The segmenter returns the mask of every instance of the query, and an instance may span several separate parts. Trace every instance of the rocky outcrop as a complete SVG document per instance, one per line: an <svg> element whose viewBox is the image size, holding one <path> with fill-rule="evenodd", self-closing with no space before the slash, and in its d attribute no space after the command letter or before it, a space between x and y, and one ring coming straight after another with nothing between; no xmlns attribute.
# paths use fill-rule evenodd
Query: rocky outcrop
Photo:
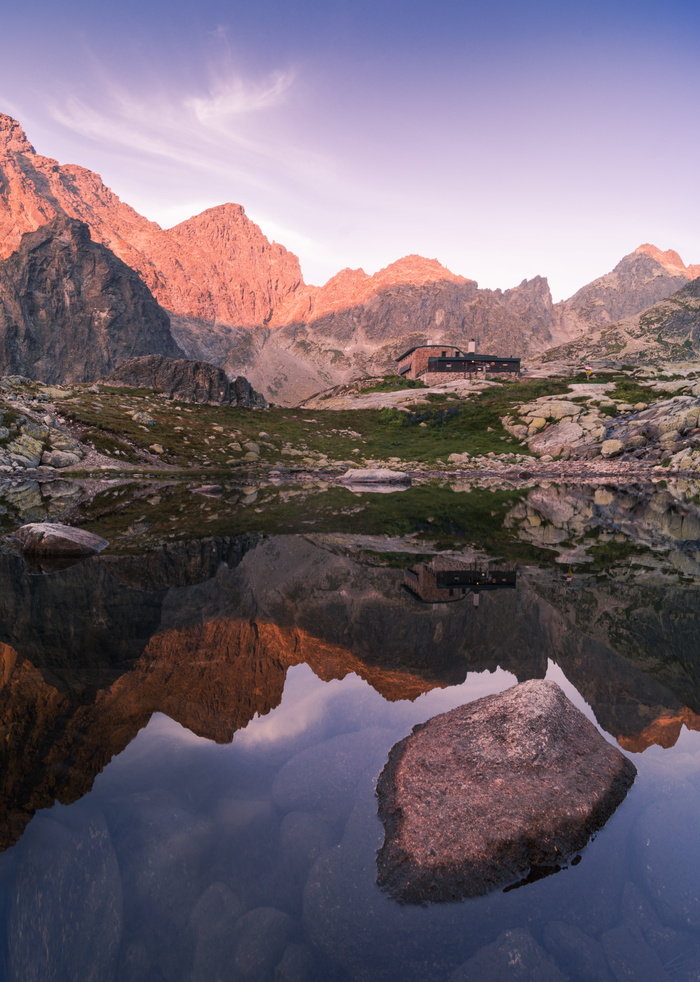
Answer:
<svg viewBox="0 0 700 982"><path fill-rule="evenodd" d="M46 413L42 414L28 410L23 400L17 399L18 390L22 388L21 383L12 387L13 404L9 405L0 397L0 474L46 466L57 468L63 468L79 462L84 457L84 447L59 425L54 415Z"/></svg>
<svg viewBox="0 0 700 982"><path fill-rule="evenodd" d="M262 395L256 392L242 375L230 381L222 369L204 362L170 358L160 355L149 355L129 359L102 381L106 384L152 389L165 395L170 399L190 403L203 403L263 408L268 404Z"/></svg>
<svg viewBox="0 0 700 982"><path fill-rule="evenodd" d="M613 384L584 384L571 385L570 398L546 396L517 407L517 412L502 418L503 425L512 435L527 442L530 449L539 455L569 459L616 458L648 460L668 459L675 467L693 471L700 469L700 396L683 394L649 403L644 401L633 404L627 402L624 389L616 393ZM629 391L632 399L643 395L644 399L657 398L662 393L657 389L633 386ZM695 392L696 386L681 383L683 390Z"/></svg>
<svg viewBox="0 0 700 982"><path fill-rule="evenodd" d="M0 375L19 374L47 382L88 381L103 375L131 355L157 352L174 356L180 353L171 333L168 318L137 274L102 245L91 240L88 226L81 222L60 215L41 228L24 236L16 252L0 264Z"/></svg>
<svg viewBox="0 0 700 982"><path fill-rule="evenodd" d="M604 739L554 682L533 680L458 708L414 728L413 734L394 747L377 785L379 813L385 828L385 842L378 856L378 883L397 900L414 903L453 900L487 893L543 867L554 871L585 846L591 833L602 827L624 798L636 775L633 764Z"/></svg>

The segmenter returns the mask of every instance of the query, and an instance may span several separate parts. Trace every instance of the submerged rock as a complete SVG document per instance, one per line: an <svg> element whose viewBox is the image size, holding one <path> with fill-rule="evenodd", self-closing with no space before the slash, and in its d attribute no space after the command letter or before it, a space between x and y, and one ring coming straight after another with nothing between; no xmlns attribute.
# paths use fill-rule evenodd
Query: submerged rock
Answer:
<svg viewBox="0 0 700 982"><path fill-rule="evenodd" d="M450 976L449 982L500 982L505 979L529 982L536 979L540 982L565 982L565 978L559 970L533 938L529 931L521 928L506 931L493 943L482 948Z"/></svg>
<svg viewBox="0 0 700 982"><path fill-rule="evenodd" d="M81 529L55 523L30 523L19 528L13 535L22 543L24 554L35 556L84 557L99 553L109 545L108 541L94 534Z"/></svg>
<svg viewBox="0 0 700 982"><path fill-rule="evenodd" d="M488 696L429 720L393 748L378 782L379 814L385 829L385 842L378 855L378 882L396 901L412 903L453 900L483 894L522 878L556 870L586 844L591 833L602 827L624 798L637 772L632 763L607 741L552 681L530 680L497 695Z"/></svg>

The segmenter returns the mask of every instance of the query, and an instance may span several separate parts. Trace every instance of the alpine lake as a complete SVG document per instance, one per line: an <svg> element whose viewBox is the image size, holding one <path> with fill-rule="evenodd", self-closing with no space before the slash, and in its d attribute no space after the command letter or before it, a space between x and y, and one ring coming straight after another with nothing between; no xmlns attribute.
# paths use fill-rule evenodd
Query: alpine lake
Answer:
<svg viewBox="0 0 700 982"><path fill-rule="evenodd" d="M692 982L700 971L700 484L672 480L630 485L535 483L524 479L501 487L470 479L415 482L409 489L380 493L310 481L226 480L215 493L196 493L185 480L104 480L97 491L84 481L0 483L0 529L7 534L28 521L73 522L110 540L107 551L69 567L27 562L6 538L0 557L0 755L0 979L15 982L438 982L529 980ZM398 904L377 886L377 853L385 837L374 788L392 747L418 724L457 706L536 677L554 680L612 744L631 758L639 773L625 800L580 854L548 875L457 903Z"/></svg>

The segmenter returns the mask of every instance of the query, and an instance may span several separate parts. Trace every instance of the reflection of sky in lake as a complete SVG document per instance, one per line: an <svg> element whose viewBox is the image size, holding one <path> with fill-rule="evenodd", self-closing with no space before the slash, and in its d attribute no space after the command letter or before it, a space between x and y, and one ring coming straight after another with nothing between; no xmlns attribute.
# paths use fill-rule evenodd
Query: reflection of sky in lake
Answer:
<svg viewBox="0 0 700 982"><path fill-rule="evenodd" d="M290 669L280 706L254 719L227 745L215 745L159 713L96 779L93 791L69 807L59 805L36 816L17 847L0 856L0 879L8 921L8 978L78 978L93 950L82 938L86 928L107 933L106 952L97 959L101 979L149 979L157 964L166 964L171 979L377 979L447 980L457 966L473 957L499 960L497 940L504 930L519 932L510 941L531 946L539 970L575 970L574 941L608 964L635 965L642 956L660 973L646 978L688 979L699 926L692 865L699 793L700 734L685 731L670 752L654 747L633 758L640 774L626 801L584 851L581 864L514 892L428 908L399 907L375 887L375 854L384 834L376 814L374 785L391 746L416 723L475 698L507 688L515 679L506 671L470 673L463 684L427 692L413 701L387 702L357 675L323 683L306 665ZM31 968L48 964L26 944L41 931L62 932L62 942L48 941L55 970L32 976ZM551 661L547 672L591 719L594 713ZM302 975L280 974L291 965L302 966ZM229 968L251 960L255 964L238 973ZM673 974L662 974L665 961L677 966Z"/></svg>

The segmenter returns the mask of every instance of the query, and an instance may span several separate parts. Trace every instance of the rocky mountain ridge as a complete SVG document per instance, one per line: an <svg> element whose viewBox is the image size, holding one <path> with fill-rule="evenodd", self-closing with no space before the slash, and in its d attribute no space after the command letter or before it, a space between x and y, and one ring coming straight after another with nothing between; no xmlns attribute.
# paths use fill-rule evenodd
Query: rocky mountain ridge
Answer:
<svg viewBox="0 0 700 982"><path fill-rule="evenodd" d="M555 305L556 324L552 336L570 339L585 335L637 314L668 297L700 275L700 266L685 266L678 254L672 250L663 252L651 244L644 244L622 259L612 271L586 285L567 300Z"/></svg>
<svg viewBox="0 0 700 982"><path fill-rule="evenodd" d="M693 361L700 355L700 276L684 284L674 293L638 313L584 335L576 340L552 349L543 356L543 362L574 361L615 361L630 364L650 364L660 366L673 362L679 363Z"/></svg>
<svg viewBox="0 0 700 982"><path fill-rule="evenodd" d="M322 286L305 285L297 258L280 245L269 241L238 205L229 203L210 209L167 230L141 216L103 184L99 176L82 167L61 164L37 154L17 121L0 113L0 256L7 257L20 246L21 235L63 215L88 223L92 237L136 271L171 317L175 341L188 358L215 363L231 375L245 374L255 387L279 403L292 404L320 390L362 375L390 371L398 350L428 341L462 343L475 336L482 350L529 357L640 312L671 295L700 272L700 266L685 266L678 254L643 244L606 274L561 303L553 304L546 278L536 277L504 291L480 289L474 281L449 271L436 260L410 255L371 275L361 270L344 269Z"/></svg>
<svg viewBox="0 0 700 982"><path fill-rule="evenodd" d="M137 271L163 308L185 316L253 326L268 320L280 297L297 287L302 279L297 258L280 246L269 242L257 226L247 218L241 205L224 204L166 231L137 212L106 187L98 175L77 165L64 165L37 154L17 121L0 113L0 258L6 258L19 246L22 234L36 229L61 214L88 223L92 237Z"/></svg>

